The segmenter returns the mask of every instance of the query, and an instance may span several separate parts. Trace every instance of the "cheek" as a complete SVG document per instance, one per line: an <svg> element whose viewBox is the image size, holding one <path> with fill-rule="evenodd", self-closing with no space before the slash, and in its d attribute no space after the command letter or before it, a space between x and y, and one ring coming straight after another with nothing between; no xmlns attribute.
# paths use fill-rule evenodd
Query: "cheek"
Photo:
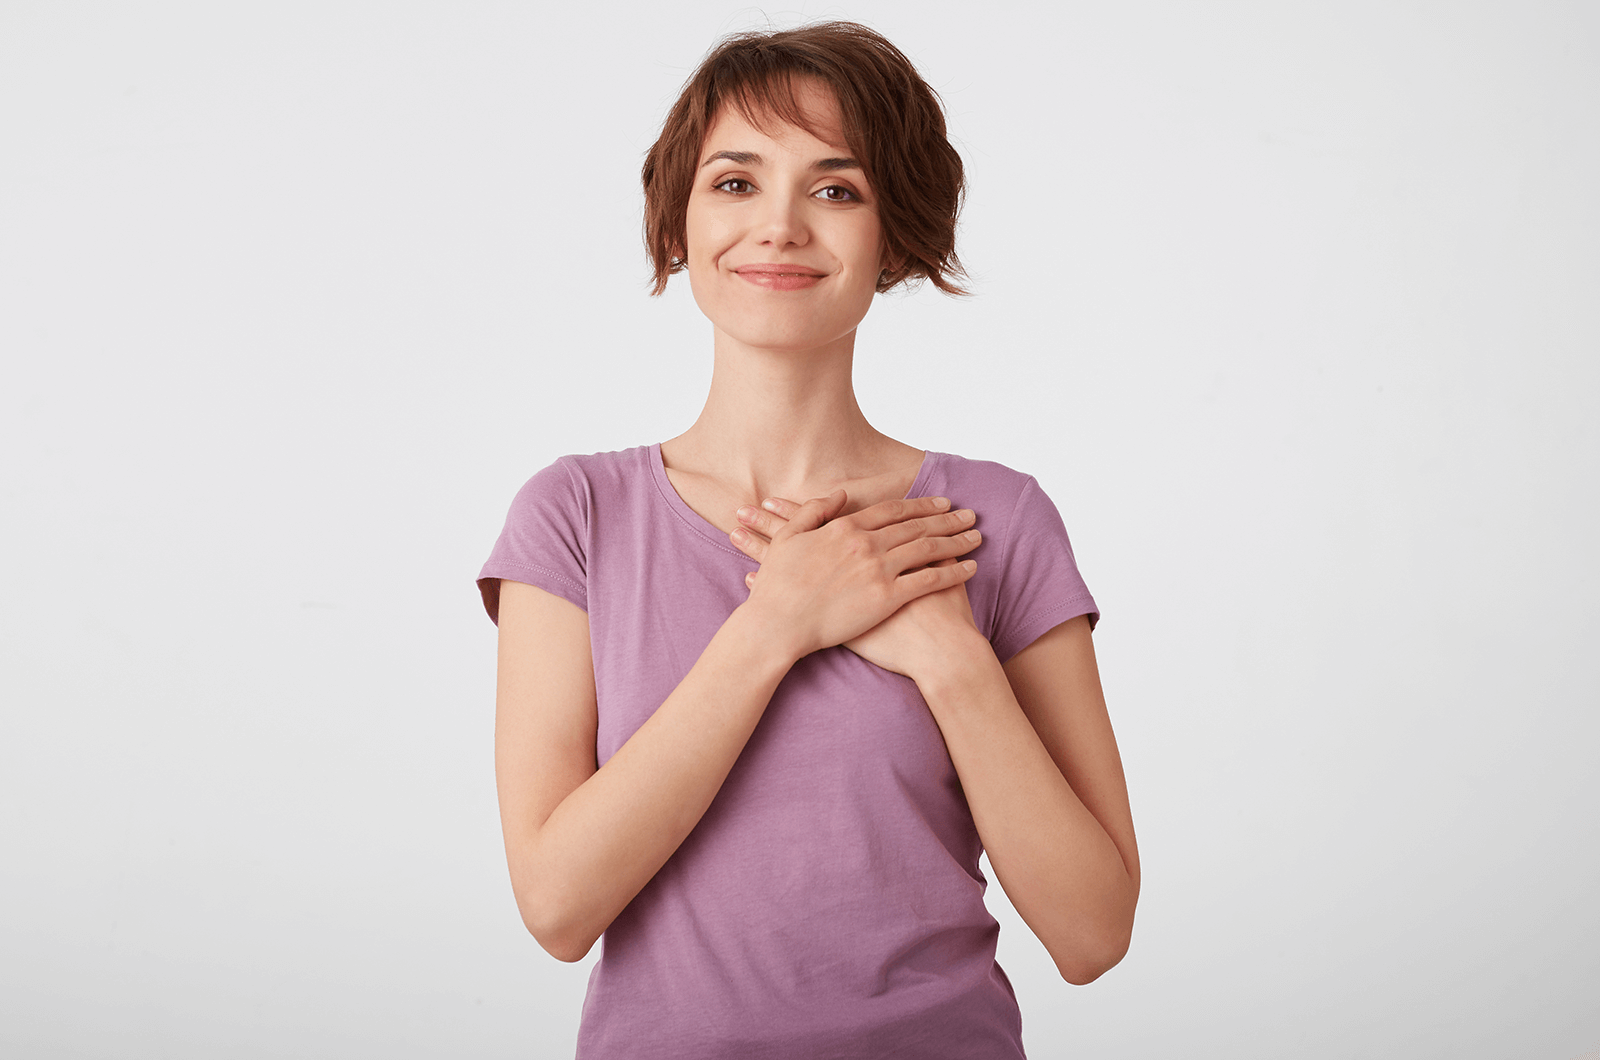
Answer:
<svg viewBox="0 0 1600 1060"><path fill-rule="evenodd" d="M726 249L731 240L729 226L712 211L696 210L692 206L686 218L685 230L687 246L686 259L707 261L713 259Z"/></svg>
<svg viewBox="0 0 1600 1060"><path fill-rule="evenodd" d="M865 227L858 237L861 248L860 259L872 263L875 272L883 267L887 260L889 252L886 238L881 226L874 217L874 223Z"/></svg>

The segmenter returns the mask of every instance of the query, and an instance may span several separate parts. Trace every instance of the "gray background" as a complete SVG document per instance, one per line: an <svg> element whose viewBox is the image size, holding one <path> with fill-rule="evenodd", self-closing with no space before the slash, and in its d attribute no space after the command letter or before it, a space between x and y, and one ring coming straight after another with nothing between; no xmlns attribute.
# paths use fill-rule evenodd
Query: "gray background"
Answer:
<svg viewBox="0 0 1600 1060"><path fill-rule="evenodd" d="M1095 637L1131 790L1146 877L1132 952L1091 988L1070 988L992 887L1033 1056L1568 1058L1600 1046L1600 813L1596 810L1597 457L1600 15L1592 2L857 3L765 11L713 3L603 5L340 3L0 3L0 496L3 500L0 775L0 1052L27 1057L569 1056L587 971L546 957L519 926L502 861L491 769L494 634L471 585L517 486L556 456L657 442L691 423L709 380L709 331L681 281L660 301L645 297L636 170L677 87L720 32L826 16L867 20L904 47L943 95L972 179L962 243L978 295L882 297L858 342L859 397L878 427L915 445L1001 461L1036 474L1061 507L1105 619Z"/></svg>

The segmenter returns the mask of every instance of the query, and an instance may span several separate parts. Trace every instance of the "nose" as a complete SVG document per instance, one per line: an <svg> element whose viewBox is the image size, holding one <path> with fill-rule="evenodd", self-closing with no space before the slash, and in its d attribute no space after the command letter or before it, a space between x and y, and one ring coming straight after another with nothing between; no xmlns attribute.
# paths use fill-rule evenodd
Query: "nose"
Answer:
<svg viewBox="0 0 1600 1060"><path fill-rule="evenodd" d="M780 191L765 193L760 200L760 212L755 233L760 243L778 249L788 246L804 246L809 240L804 198L793 193Z"/></svg>

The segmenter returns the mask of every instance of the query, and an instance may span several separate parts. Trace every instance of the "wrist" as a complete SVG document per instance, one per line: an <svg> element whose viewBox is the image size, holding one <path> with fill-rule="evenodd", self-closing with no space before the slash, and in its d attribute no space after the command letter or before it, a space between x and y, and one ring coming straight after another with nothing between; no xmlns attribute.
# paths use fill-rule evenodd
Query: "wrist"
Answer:
<svg viewBox="0 0 1600 1060"><path fill-rule="evenodd" d="M811 650L800 644L795 638L792 624L776 620L747 601L736 607L723 627L760 664L777 668L779 674L784 673Z"/></svg>
<svg viewBox="0 0 1600 1060"><path fill-rule="evenodd" d="M947 642L942 639L934 652L921 662L912 676L926 700L932 703L935 698L946 699L947 693L975 680L982 680L990 667L998 668L999 664L991 644L974 628L967 627Z"/></svg>

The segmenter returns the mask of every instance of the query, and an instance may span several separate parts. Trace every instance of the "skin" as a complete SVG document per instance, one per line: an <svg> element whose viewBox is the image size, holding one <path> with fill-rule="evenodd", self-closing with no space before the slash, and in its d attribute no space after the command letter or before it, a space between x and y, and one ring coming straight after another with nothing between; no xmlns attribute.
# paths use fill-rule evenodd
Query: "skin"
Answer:
<svg viewBox="0 0 1600 1060"><path fill-rule="evenodd" d="M1050 631L1002 667L974 625L963 585L974 568L960 559L980 541L971 511L951 511L943 498L904 499L923 454L869 426L850 386L855 335L887 257L873 189L842 143L836 104L824 88L804 82L798 95L818 135L774 121L753 123L726 107L708 133L686 217L688 273L697 302L713 324L714 377L705 407L689 430L660 447L670 482L687 503L761 564L748 597L718 630L684 680L602 769L595 761L596 707L587 615L569 602L529 585L502 583L496 735L497 780L509 868L523 921L543 947L562 960L578 960L687 837L713 800L789 667L811 651L840 644L916 681L940 726L999 881L1069 982L1087 983L1117 962L1128 947L1138 889L1138 860L1122 771L1102 696L1086 620L1077 618ZM744 274L751 264L808 274L800 281Z"/></svg>

